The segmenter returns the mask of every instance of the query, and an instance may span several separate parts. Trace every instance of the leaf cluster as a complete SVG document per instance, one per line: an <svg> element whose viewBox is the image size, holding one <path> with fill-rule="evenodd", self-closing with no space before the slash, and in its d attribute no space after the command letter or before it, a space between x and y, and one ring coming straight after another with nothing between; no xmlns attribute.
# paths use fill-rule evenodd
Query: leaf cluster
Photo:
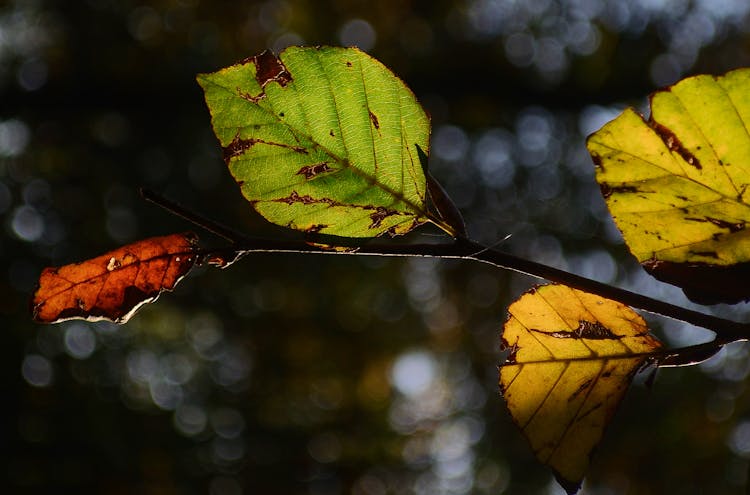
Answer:
<svg viewBox="0 0 750 495"><path fill-rule="evenodd" d="M549 466L568 493L577 492L587 471L589 460L634 376L645 368L694 364L710 357L728 342L748 339L748 326L680 308L478 245L468 238L460 212L428 169L430 120L410 89L384 65L355 48L291 47L277 57L268 51L216 72L198 76L226 164L249 204L269 222L304 233L303 242L253 239L204 218L151 192L145 197L228 240L227 247L201 248L194 233L177 234L142 240L86 261L44 270L32 302L34 320L51 324L72 318L105 319L123 323L141 306L170 290L196 265L227 267L250 252L271 251L452 257L486 262L557 282L530 290L509 307L501 341L508 358L500 367L499 385L512 416L541 462ZM650 274L683 288L688 296L700 302L733 302L750 299L747 286L737 282L750 264L750 250L746 241L750 169L750 70L741 69L719 77L696 76L651 96L652 113L648 121L630 108L587 140L603 196L632 253ZM712 329L718 335L712 343L667 351L651 333L643 320L629 305ZM449 242L436 245L369 245L368 238L401 236L428 222L447 233Z"/></svg>

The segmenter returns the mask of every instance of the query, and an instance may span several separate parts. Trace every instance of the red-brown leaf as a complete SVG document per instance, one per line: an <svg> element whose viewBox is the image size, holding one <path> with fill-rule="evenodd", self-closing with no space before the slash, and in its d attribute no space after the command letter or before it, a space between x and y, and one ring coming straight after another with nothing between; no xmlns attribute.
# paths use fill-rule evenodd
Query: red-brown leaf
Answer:
<svg viewBox="0 0 750 495"><path fill-rule="evenodd" d="M32 309L34 320L44 323L53 323L76 318L95 320L107 319L120 323L127 321L141 305L151 302L164 290L172 290L197 261L197 237L193 232L146 239L124 246L100 256L88 260L59 267L49 267L44 269L40 276L38 288L33 296Z"/></svg>

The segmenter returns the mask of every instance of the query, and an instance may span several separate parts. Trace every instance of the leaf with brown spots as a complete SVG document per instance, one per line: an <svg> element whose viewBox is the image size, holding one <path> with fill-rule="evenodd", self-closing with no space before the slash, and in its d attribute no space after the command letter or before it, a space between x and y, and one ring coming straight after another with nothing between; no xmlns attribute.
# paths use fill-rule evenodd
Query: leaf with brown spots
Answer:
<svg viewBox="0 0 750 495"><path fill-rule="evenodd" d="M522 430L538 459L553 470L560 484L570 493L577 492L586 473L591 453L600 440L635 373L650 359L655 359L662 345L649 332L643 319L623 304L561 285L546 285L529 291L509 307L509 316L504 326L502 348L511 352L500 369L500 386L513 420Z"/></svg>
<svg viewBox="0 0 750 495"><path fill-rule="evenodd" d="M739 69L718 77L703 75L688 78L651 96L651 116L647 121L630 108L588 138L587 146L596 166L596 177L613 218L631 251L647 271L659 279L681 287L692 300L705 304L721 302L733 303L750 299L750 284L746 283L750 262L750 87L750 69Z"/></svg>
<svg viewBox="0 0 750 495"><path fill-rule="evenodd" d="M273 223L305 232L356 238L403 234L426 222L431 222L453 236L464 233L451 221L457 217L454 211L449 218L442 213L447 201L443 199L438 208L433 207L422 158L429 148L430 123L427 115L409 88L385 66L357 48L319 47L289 47L277 57L268 51L225 69L198 77L211 115L213 129L223 149L226 163L246 198L260 214Z"/></svg>
<svg viewBox="0 0 750 495"><path fill-rule="evenodd" d="M146 239L124 246L100 256L88 260L59 267L46 267L40 276L38 288L33 296L32 305L33 318L40 323L57 323L68 319L107 320L123 323L129 319L141 305L152 302L165 290L171 290L190 270L198 260L197 247L197 236L192 233L184 233Z"/></svg>

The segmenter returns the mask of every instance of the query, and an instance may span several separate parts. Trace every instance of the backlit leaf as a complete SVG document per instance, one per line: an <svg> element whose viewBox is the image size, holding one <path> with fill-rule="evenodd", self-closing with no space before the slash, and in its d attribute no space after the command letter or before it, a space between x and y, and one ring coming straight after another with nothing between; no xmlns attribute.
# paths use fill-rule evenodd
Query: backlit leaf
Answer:
<svg viewBox="0 0 750 495"><path fill-rule="evenodd" d="M627 109L617 118L589 137L587 145L596 166L596 176L610 211L630 250L650 273L661 279L682 287L690 298L702 303L733 302L750 298L750 285L745 282L750 274L750 232L747 228L750 212L750 69L739 69L718 77L704 75L688 78L669 88L651 95L651 117L646 121L632 109Z"/></svg>
<svg viewBox="0 0 750 495"><path fill-rule="evenodd" d="M313 47L289 47L278 58L267 51L228 68L198 77L210 111L214 131L224 151L225 161L246 198L260 214L273 223L308 232L351 237L372 237L386 233L393 235L402 234L430 220L452 235L461 232L461 226L430 207L425 172L430 130L429 119L409 88L381 63L355 48Z"/></svg>
<svg viewBox="0 0 750 495"><path fill-rule="evenodd" d="M122 247L92 259L55 268L45 268L40 276L39 285L32 299L33 319L43 323L54 323L77 318L93 321L105 319L123 323L129 319L139 307L156 299L161 292L172 289L193 266L197 259L197 237L192 232L146 239Z"/></svg>
<svg viewBox="0 0 750 495"><path fill-rule="evenodd" d="M509 316L504 326L502 347L511 352L500 370L500 386L513 420L522 430L538 459L553 470L560 484L571 494L577 491L587 470L591 452L596 446L637 370L662 346L650 335L643 319L628 307L617 302L561 285L546 285L529 291L509 307Z"/></svg>

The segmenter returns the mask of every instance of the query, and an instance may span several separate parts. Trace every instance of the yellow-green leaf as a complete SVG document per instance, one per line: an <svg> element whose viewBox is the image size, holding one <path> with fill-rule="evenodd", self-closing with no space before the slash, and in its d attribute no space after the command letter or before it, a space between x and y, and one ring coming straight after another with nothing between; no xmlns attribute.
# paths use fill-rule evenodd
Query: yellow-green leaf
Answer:
<svg viewBox="0 0 750 495"><path fill-rule="evenodd" d="M650 333L643 319L631 309L623 304L561 285L545 285L529 291L509 307L509 317L504 326L502 346L511 352L500 370L500 386L513 420L522 430L538 459L553 470L560 484L571 494L577 491L587 470L591 452L596 446L637 370L662 346Z"/></svg>
<svg viewBox="0 0 750 495"><path fill-rule="evenodd" d="M278 58L268 51L225 69L198 77L211 114L213 129L223 148L225 160L243 194L260 214L273 223L308 232L351 237L372 237L387 233L391 235L402 234L425 222L431 221L453 236L461 232L462 225L432 207L425 172L430 130L429 119L409 88L381 63L355 48L321 47L289 47Z"/></svg>
<svg viewBox="0 0 750 495"><path fill-rule="evenodd" d="M628 246L644 267L657 277L683 287L688 295L701 302L733 302L750 297L750 284L745 284L750 258L750 189L750 69L739 69L718 77L703 75L688 78L667 89L654 93L651 98L651 116L647 121L633 109L627 109L617 118L589 137L587 145L596 166L596 176L610 211ZM705 292L719 293L717 299L706 299Z"/></svg>

